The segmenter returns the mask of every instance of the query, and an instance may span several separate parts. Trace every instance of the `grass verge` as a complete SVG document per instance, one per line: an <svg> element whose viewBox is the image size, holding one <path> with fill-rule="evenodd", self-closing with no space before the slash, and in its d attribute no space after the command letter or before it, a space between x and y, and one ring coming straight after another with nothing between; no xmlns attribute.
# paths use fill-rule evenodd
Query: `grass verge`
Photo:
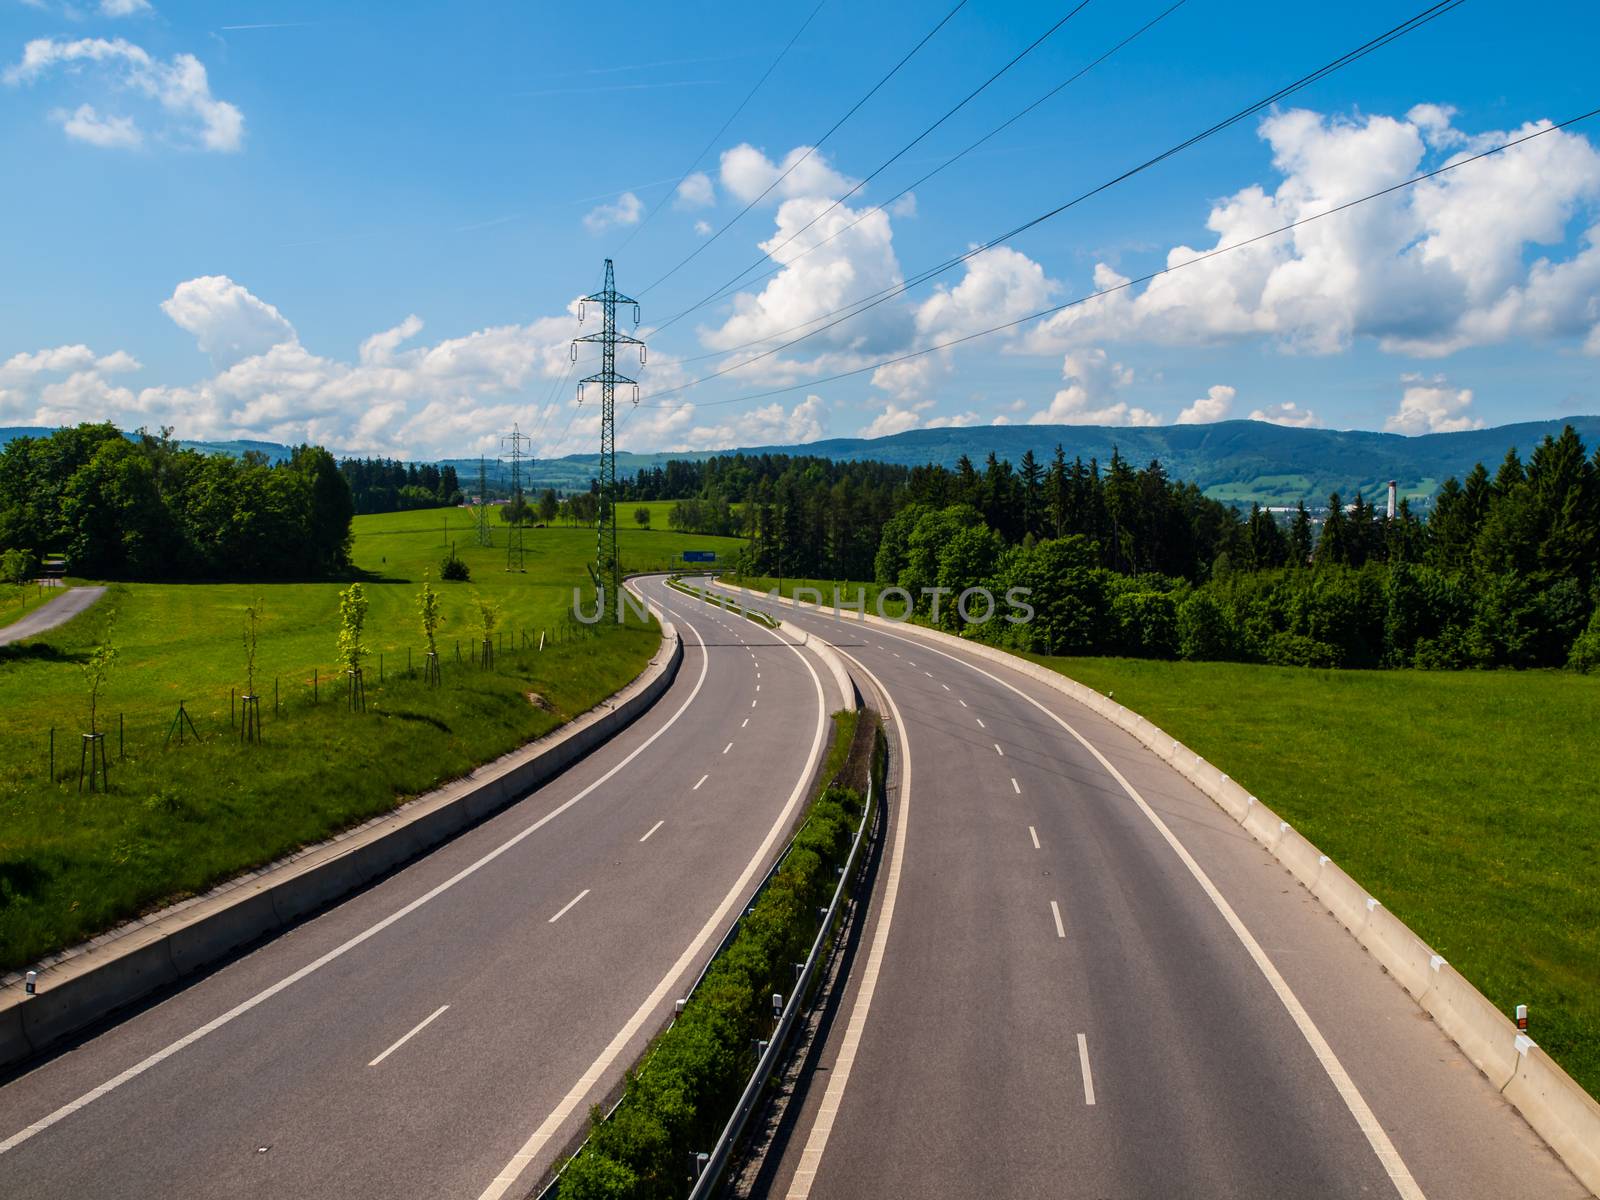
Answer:
<svg viewBox="0 0 1600 1200"><path fill-rule="evenodd" d="M1594 796L1594 730L1600 726L1600 679L1553 671L1500 672L1324 671L1243 664L1037 657L1042 662L1138 711L1242 783L1340 864L1510 1016L1517 1003L1530 1005L1531 1035L1592 1095L1600 1096L1600 808Z"/></svg>
<svg viewBox="0 0 1600 1200"><path fill-rule="evenodd" d="M495 546L478 547L461 513L444 510L357 517L354 556L370 601L365 714L348 712L335 662L339 584L116 584L97 606L55 631L0 651L0 970L12 969L371 817L551 730L635 678L660 644L654 624L583 626L569 617L573 588L585 588L595 533L584 529L525 530L525 573L507 572L506 528L494 529ZM93 647L108 636L121 651L99 705L98 726L107 733L111 791L99 795L77 791L80 732L89 728L83 665ZM262 603L256 678L264 727L262 745L239 744L229 694L244 685L243 609ZM442 688L425 687L416 596L426 568L443 600ZM661 568L702 537L622 531L620 549L628 569ZM472 666L479 598L499 608L496 661L490 670ZM453 540L472 571L469 583L439 583L438 563ZM165 742L181 700L202 738ZM57 735L54 774L49 759L50 729Z"/></svg>

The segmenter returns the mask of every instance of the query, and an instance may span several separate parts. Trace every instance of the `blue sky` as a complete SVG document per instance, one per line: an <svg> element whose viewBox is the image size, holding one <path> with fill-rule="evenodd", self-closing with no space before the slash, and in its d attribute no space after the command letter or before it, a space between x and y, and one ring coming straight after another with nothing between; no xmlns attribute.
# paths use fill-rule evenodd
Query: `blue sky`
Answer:
<svg viewBox="0 0 1600 1200"><path fill-rule="evenodd" d="M415 456L477 454L517 420L545 454L591 448L594 406L576 409L567 356L573 298L598 286L603 257L616 256L619 287L642 298L651 359L618 441L634 451L808 440L959 422L1163 423L1245 416L1412 433L1595 411L1600 347L1600 118L1265 244L1013 331L834 382L820 382L1087 293L1323 208L1600 104L1592 63L1600 10L1581 2L1525 9L1473 0L1278 106L839 327L709 382L682 386L744 358L726 353L905 279L1099 184L1423 9L1424 3L1317 6L1190 0L1062 93L887 211L872 209L1166 9L1171 0L1094 0L943 127L837 209L834 201L1075 6L971 0L883 88L765 199L668 280L658 281L846 112L953 4L824 2L797 42L675 196L671 186L775 59L815 5L615 5L601 28L586 5L0 0L0 150L9 169L0 209L0 425L110 418L198 437L253 436ZM762 242L787 260L780 270L660 331L650 331L762 257ZM795 261L787 258L866 213L861 223ZM819 223L780 251L776 244L821 213Z"/></svg>

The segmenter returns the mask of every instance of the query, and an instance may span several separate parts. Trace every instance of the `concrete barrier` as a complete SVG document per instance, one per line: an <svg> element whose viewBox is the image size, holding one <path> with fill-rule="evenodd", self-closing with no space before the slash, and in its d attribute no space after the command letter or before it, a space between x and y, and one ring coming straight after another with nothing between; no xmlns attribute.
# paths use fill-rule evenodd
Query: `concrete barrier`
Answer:
<svg viewBox="0 0 1600 1200"><path fill-rule="evenodd" d="M1553 1131L1545 1137L1557 1154L1591 1190L1598 1190L1595 1181L1600 1179L1600 1137L1593 1136L1593 1131L1600 1128L1600 1106L1592 1097L1572 1087L1570 1077L1541 1049L1524 1038L1525 1047L1520 1055L1517 1070L1503 1092L1535 1129Z"/></svg>
<svg viewBox="0 0 1600 1200"><path fill-rule="evenodd" d="M36 995L28 996L19 982L0 991L0 1067L24 1060L83 1027L352 892L509 805L559 773L647 711L671 685L683 657L682 643L674 626L664 622L662 648L639 677L599 705L539 739L354 830L241 879L205 897L180 904L121 935L85 947L40 971Z"/></svg>
<svg viewBox="0 0 1600 1200"><path fill-rule="evenodd" d="M1410 929L1303 836L1249 796L1241 786L1145 718L1080 683L1006 651L915 624L890 621L868 614L864 622L937 644L942 643L1025 676L1077 702L1133 736L1253 834L1319 900L1396 979L1466 1055L1515 1106L1586 1188L1600 1196L1600 1104L1530 1040L1517 1033L1514 1023Z"/></svg>
<svg viewBox="0 0 1600 1200"><path fill-rule="evenodd" d="M1431 968L1432 980L1421 1001L1422 1006L1498 1089L1504 1089L1518 1066L1517 1031L1514 1024L1502 1014L1447 962L1439 960Z"/></svg>

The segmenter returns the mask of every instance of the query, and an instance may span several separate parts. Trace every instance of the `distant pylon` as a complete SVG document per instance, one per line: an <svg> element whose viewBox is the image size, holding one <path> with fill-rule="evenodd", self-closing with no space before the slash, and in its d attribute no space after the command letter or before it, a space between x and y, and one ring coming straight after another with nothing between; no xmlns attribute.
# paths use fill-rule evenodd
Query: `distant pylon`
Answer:
<svg viewBox="0 0 1600 1200"><path fill-rule="evenodd" d="M480 468L478 476L477 541L480 546L492 546L492 533L488 518L488 505L486 459L480 455Z"/></svg>
<svg viewBox="0 0 1600 1200"><path fill-rule="evenodd" d="M638 345L641 367L645 361L645 347L643 341L616 331L616 306L620 303L634 305L634 325L639 324L639 302L616 291L612 259L605 262L604 290L584 298L584 302L598 302L603 309L603 328L600 332L575 339L572 348L572 361L576 361L578 342L600 343L604 361L600 372L580 380L578 399L583 402L585 385L593 383L600 385L602 397L601 446L597 534L596 580L605 590L604 600L616 610L616 598L620 589L620 565L617 546L615 441L615 390L617 383L633 386L633 403L638 404L638 386L636 380L616 374L615 353L617 344ZM586 310L580 305L580 323Z"/></svg>
<svg viewBox="0 0 1600 1200"><path fill-rule="evenodd" d="M509 446L512 472L511 481L511 492L512 518L508 535L507 572L525 572L522 517L523 501L521 479L522 445L533 440L527 435L521 434L519 426L515 421L511 434L502 435L502 443Z"/></svg>

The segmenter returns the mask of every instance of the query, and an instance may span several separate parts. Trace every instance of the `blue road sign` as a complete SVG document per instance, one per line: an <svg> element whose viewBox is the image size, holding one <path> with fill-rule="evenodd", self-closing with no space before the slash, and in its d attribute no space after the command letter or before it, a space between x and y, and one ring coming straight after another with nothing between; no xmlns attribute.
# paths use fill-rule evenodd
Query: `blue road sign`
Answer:
<svg viewBox="0 0 1600 1200"><path fill-rule="evenodd" d="M683 554L683 562L700 562L707 563L716 561L716 552L699 550L686 550Z"/></svg>

